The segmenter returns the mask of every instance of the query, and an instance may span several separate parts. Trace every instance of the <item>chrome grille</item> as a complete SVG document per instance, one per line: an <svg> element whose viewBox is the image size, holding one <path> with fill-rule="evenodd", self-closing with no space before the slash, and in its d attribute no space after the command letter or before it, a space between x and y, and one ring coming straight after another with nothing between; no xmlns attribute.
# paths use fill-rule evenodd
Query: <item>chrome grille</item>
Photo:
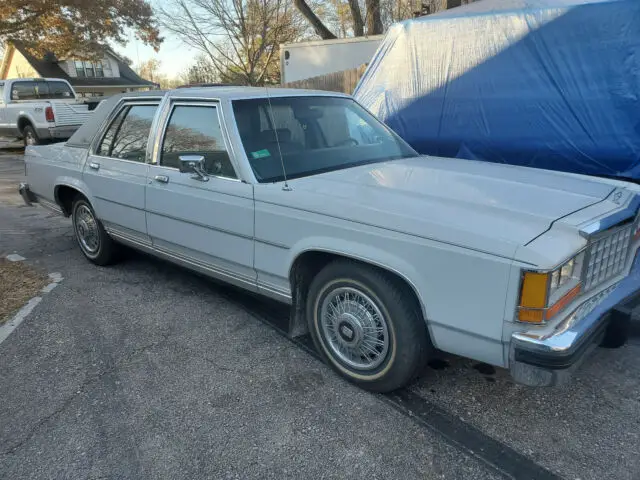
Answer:
<svg viewBox="0 0 640 480"><path fill-rule="evenodd" d="M587 255L587 264L583 283L585 292L592 289L621 273L625 266L629 250L633 225L627 225L614 230L595 240L588 246Z"/></svg>

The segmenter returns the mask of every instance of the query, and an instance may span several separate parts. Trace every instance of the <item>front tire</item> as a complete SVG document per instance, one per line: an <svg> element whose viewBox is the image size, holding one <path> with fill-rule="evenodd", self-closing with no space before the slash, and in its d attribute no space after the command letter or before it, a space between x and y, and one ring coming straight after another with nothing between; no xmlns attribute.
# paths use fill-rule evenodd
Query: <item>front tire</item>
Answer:
<svg viewBox="0 0 640 480"><path fill-rule="evenodd" d="M117 261L118 255L118 245L109 237L101 223L97 218L91 205L83 196L78 196L74 201L72 207L72 221L76 240L83 254L88 260L97 265L104 266L109 265Z"/></svg>
<svg viewBox="0 0 640 480"><path fill-rule="evenodd" d="M307 305L307 316L310 332L317 349L327 362L341 375L365 389L377 392L388 392L406 385L422 371L433 348L429 339L426 326L412 292L395 278L376 268L346 260L338 260L324 267L311 283Z"/></svg>
<svg viewBox="0 0 640 480"><path fill-rule="evenodd" d="M35 130L31 125L27 125L23 130L23 139L25 147L29 146L33 146L40 145L41 141L37 134Z"/></svg>

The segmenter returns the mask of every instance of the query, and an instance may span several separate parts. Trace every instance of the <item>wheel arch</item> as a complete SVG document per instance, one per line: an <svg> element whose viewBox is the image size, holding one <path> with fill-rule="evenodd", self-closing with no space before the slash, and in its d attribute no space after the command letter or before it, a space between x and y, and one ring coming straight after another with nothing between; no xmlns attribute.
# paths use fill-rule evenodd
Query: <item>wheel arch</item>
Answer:
<svg viewBox="0 0 640 480"><path fill-rule="evenodd" d="M72 207L73 199L79 194L85 197L92 205L95 208L91 197L88 193L85 185L79 180L71 178L62 178L57 181L54 190L54 198L56 203L62 210L65 216L70 216Z"/></svg>
<svg viewBox="0 0 640 480"><path fill-rule="evenodd" d="M305 317L306 303L306 296L312 279L322 268L331 262L340 259L344 259L356 262L379 269L390 275L411 293L422 316L430 335L427 307L417 286L418 272L404 260L396 256L369 246L357 244L347 248L339 248L318 244L316 245L309 245L292 252L288 276L291 288L293 305L290 323L290 335L295 336L307 332Z"/></svg>
<svg viewBox="0 0 640 480"><path fill-rule="evenodd" d="M20 134L21 135L23 135L23 132L25 128L29 125L35 128L35 125L33 119L26 115L23 114L18 117L17 122L17 127Z"/></svg>

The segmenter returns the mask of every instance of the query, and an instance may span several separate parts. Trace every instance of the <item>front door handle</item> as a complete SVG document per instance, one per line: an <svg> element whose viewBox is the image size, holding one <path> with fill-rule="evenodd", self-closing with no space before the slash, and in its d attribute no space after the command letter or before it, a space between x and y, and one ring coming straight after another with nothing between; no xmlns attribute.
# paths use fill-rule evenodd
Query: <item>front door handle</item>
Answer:
<svg viewBox="0 0 640 480"><path fill-rule="evenodd" d="M169 182L169 177L164 175L156 175L154 178L155 181L161 183L165 183L165 184Z"/></svg>
<svg viewBox="0 0 640 480"><path fill-rule="evenodd" d="M99 170L100 166L100 164L95 162L90 162L89 165L90 168L94 170Z"/></svg>

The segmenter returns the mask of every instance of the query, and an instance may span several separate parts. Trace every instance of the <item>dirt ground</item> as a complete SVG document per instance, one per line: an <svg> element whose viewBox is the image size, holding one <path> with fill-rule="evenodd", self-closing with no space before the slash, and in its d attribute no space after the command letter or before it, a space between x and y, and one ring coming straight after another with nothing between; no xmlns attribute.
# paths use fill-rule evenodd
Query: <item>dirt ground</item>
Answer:
<svg viewBox="0 0 640 480"><path fill-rule="evenodd" d="M33 297L45 286L49 283L48 278L44 275L34 270L23 262L12 262L0 257L0 325L8 320L12 314L24 305L29 299Z"/></svg>

